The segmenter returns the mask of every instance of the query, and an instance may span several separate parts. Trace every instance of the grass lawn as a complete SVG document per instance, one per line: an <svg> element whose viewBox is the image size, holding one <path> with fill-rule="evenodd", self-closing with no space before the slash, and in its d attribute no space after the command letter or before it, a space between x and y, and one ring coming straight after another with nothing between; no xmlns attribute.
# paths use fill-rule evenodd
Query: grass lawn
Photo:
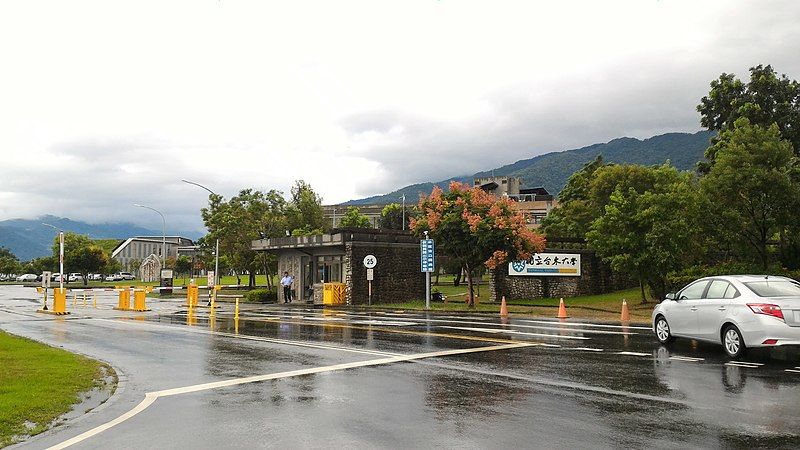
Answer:
<svg viewBox="0 0 800 450"><path fill-rule="evenodd" d="M16 337L0 331L0 447L7 446L15 442L15 436L33 435L46 430L53 420L71 409L72 405L78 401L78 393L90 390L101 377L101 363L72 353L23 338Z"/></svg>
<svg viewBox="0 0 800 450"><path fill-rule="evenodd" d="M569 316L573 318L580 318L604 320L619 320L623 298L627 300L632 322L649 322L652 309L656 303L650 299L647 303L642 303L639 288L634 288L604 294L575 297L564 299ZM466 293L466 287L460 286L454 289L450 286L436 286L439 290L449 296L447 303L437 302L430 303L433 311L494 312L499 313L500 303L481 303L480 298L477 306L471 310L465 303L466 295L455 297L448 292ZM541 299L525 299L509 301L508 306L509 313L549 317L556 317L559 303L559 298L543 298ZM425 304L424 300L416 300L402 303L374 305L379 308L410 309L424 309ZM488 295L488 289L485 285L481 289L482 295Z"/></svg>

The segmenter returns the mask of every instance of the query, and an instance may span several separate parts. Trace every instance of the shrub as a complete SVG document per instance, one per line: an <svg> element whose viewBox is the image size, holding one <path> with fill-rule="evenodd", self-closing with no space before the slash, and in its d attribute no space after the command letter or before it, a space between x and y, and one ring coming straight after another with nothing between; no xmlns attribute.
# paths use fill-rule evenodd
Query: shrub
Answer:
<svg viewBox="0 0 800 450"><path fill-rule="evenodd" d="M761 275L759 274L770 275L785 276L796 280L800 280L800 270L790 271L778 266L772 266L766 271L760 268L757 263L750 264L742 262L726 262L711 266L702 265L690 267L678 272L670 273L667 278L668 287L671 292L675 292L695 280L700 278L712 276L748 274Z"/></svg>
<svg viewBox="0 0 800 450"><path fill-rule="evenodd" d="M256 302L260 303L277 302L277 292L266 289L255 289L250 291L246 294L245 299L248 302Z"/></svg>

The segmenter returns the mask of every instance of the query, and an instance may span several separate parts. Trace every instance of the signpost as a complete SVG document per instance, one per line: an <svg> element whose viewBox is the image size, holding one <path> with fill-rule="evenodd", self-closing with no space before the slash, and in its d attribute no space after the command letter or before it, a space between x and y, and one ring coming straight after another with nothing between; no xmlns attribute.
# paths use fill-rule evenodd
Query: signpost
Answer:
<svg viewBox="0 0 800 450"><path fill-rule="evenodd" d="M426 309L430 309L430 299L431 295L430 288L430 280L431 274L434 270L435 253L434 250L434 242L432 239L428 239L428 232L425 230L425 238L420 241L421 260L421 271L426 274Z"/></svg>
<svg viewBox="0 0 800 450"><path fill-rule="evenodd" d="M50 286L52 273L48 271L44 271L42 274L42 288L44 288L44 303L43 310L46 311L48 310L47 305L47 301L48 289Z"/></svg>
<svg viewBox="0 0 800 450"><path fill-rule="evenodd" d="M368 290L368 305L372 306L371 305L372 289L372 282L374 278L374 269L377 264L377 258L373 255L370 254L365 257L363 261L364 266L367 270Z"/></svg>
<svg viewBox="0 0 800 450"><path fill-rule="evenodd" d="M215 278L216 271L208 271L207 276L207 288L208 286L209 297L207 306L212 306L212 297L215 293L215 286L216 276Z"/></svg>

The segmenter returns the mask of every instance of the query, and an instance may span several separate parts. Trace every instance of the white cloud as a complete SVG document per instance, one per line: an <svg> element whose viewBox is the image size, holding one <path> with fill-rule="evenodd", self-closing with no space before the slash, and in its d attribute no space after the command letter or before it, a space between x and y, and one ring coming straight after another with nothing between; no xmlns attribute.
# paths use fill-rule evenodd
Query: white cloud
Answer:
<svg viewBox="0 0 800 450"><path fill-rule="evenodd" d="M0 77L0 219L50 213L88 221L127 220L153 227L152 213L128 206L137 201L164 210L174 228L197 228L206 192L178 181L182 178L198 181L227 196L247 187L288 191L294 179L306 179L331 203L388 191L409 183L440 179L486 169L548 151L578 147L623 136L646 137L660 132L700 129L694 107L712 80L725 70L744 76L751 64L770 63L793 78L800 78L800 31L796 25L800 6L795 2L586 1L552 2L387 1L277 2L211 0L176 2L65 2L11 1L0 3L0 48L5 60Z"/></svg>

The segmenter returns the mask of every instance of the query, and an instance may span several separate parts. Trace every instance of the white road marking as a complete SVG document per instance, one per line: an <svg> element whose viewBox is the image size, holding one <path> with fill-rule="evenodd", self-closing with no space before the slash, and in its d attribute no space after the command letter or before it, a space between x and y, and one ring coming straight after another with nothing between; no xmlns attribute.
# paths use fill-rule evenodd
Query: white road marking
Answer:
<svg viewBox="0 0 800 450"><path fill-rule="evenodd" d="M297 376L387 364L430 358L482 352L502 350L533 346L527 343L503 344L502 345L450 350L417 354L392 356L383 358L332 365L249 377L239 378L170 389L146 393L144 400L131 410L113 420L85 432L61 443L49 448L49 450L60 450L81 442L96 435L133 417L153 404L158 398L250 383Z"/></svg>
<svg viewBox="0 0 800 450"><path fill-rule="evenodd" d="M615 325L605 324L584 323L578 322L561 322L541 320L519 319L520 321L532 323L545 324L564 326L583 326L588 327L611 328L635 329L644 330L652 330L652 327L638 326Z"/></svg>
<svg viewBox="0 0 800 450"><path fill-rule="evenodd" d="M579 336L564 336L552 334L536 333L529 333L517 331L518 330L501 329L479 328L465 327L443 326L442 328L488 333L497 334L505 334L529 336L543 337L557 339L587 340L591 338Z"/></svg>
<svg viewBox="0 0 800 450"><path fill-rule="evenodd" d="M319 317L306 316L302 317L303 320L322 321L341 321L345 320L345 319L338 317Z"/></svg>
<svg viewBox="0 0 800 450"><path fill-rule="evenodd" d="M394 321L382 320L376 320L371 320L351 321L352 324L361 325L372 325L395 326L406 326L417 325L417 323L411 322Z"/></svg>
<svg viewBox="0 0 800 450"><path fill-rule="evenodd" d="M765 364L763 363L754 362L742 361L729 361L730 364L737 365L749 365L762 366Z"/></svg>
<svg viewBox="0 0 800 450"><path fill-rule="evenodd" d="M724 364L725 366L736 367L749 368L756 369L760 367L759 365L753 364L745 364L734 362L728 362Z"/></svg>
<svg viewBox="0 0 800 450"><path fill-rule="evenodd" d="M785 369L786 372L799 373L800 373L800 370L794 369Z"/></svg>
<svg viewBox="0 0 800 450"><path fill-rule="evenodd" d="M603 352L604 350L605 349L599 348L578 347L570 348L572 347L565 347L566 350L588 351L595 352Z"/></svg>
<svg viewBox="0 0 800 450"><path fill-rule="evenodd" d="M651 355L647 353L636 352L622 351L624 352L619 352L615 354L621 355L636 356L643 357L647 356L651 356Z"/></svg>
<svg viewBox="0 0 800 450"><path fill-rule="evenodd" d="M702 358L688 357L682 356L670 356L669 359L672 360L682 361L689 362L697 362L705 360Z"/></svg>

